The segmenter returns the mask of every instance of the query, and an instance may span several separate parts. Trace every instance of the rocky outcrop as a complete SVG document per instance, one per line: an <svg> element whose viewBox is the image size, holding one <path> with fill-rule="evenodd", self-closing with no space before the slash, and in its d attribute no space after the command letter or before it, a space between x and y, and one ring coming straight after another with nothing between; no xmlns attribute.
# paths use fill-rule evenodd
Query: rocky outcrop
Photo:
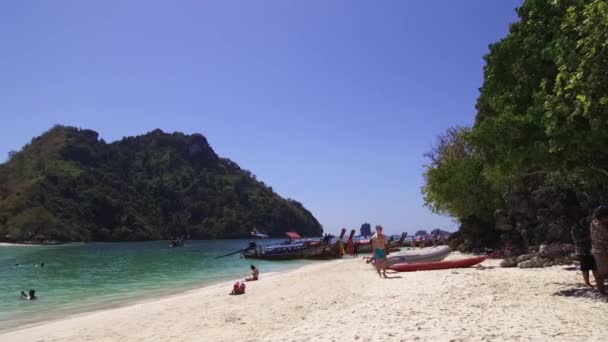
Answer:
<svg viewBox="0 0 608 342"><path fill-rule="evenodd" d="M548 266L551 261L548 259L543 258L536 256L535 256L530 259L522 262L519 262L517 266L519 268L537 268Z"/></svg>
<svg viewBox="0 0 608 342"><path fill-rule="evenodd" d="M583 193L568 185L551 186L547 184L543 173L535 173L511 185L503 195L504 207L495 211L494 216L495 223L494 232L498 235L503 246L516 246L527 249L531 246L537 246L543 244L550 244L571 242L570 235L570 229L577 221L587 225L585 221L597 204L597 200L588 194Z"/></svg>
<svg viewBox="0 0 608 342"><path fill-rule="evenodd" d="M532 248L529 253L505 258L500 264L501 267L535 268L552 266L557 265L568 265L573 263L574 259L573 251L575 247L571 244L555 244L553 245L543 245L538 248Z"/></svg>

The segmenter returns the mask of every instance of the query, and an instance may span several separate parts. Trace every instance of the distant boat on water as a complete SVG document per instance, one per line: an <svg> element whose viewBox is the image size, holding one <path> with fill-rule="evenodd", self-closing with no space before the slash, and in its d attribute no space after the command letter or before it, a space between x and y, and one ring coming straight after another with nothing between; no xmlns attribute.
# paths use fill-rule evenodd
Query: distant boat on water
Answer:
<svg viewBox="0 0 608 342"><path fill-rule="evenodd" d="M173 240L171 240L170 245L171 248L178 247L183 247L185 242L185 239L182 237L178 238Z"/></svg>

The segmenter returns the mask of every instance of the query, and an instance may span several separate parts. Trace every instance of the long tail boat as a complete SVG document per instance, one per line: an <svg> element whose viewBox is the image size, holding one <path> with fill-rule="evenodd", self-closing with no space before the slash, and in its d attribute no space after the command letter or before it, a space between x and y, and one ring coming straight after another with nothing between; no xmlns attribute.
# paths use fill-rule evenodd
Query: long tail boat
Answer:
<svg viewBox="0 0 608 342"><path fill-rule="evenodd" d="M338 239L334 241L324 241L325 245L325 249L323 253L310 257L310 259L331 259L342 258L345 253L344 249L343 238L347 230L343 228L340 235Z"/></svg>
<svg viewBox="0 0 608 342"><path fill-rule="evenodd" d="M282 260L305 259L325 259L342 257L343 253L340 248L340 242L331 243L330 239L304 239L294 232L287 232L288 240L284 242L266 245L259 245L254 242L249 243L251 244L242 253L243 258L251 258L267 260Z"/></svg>

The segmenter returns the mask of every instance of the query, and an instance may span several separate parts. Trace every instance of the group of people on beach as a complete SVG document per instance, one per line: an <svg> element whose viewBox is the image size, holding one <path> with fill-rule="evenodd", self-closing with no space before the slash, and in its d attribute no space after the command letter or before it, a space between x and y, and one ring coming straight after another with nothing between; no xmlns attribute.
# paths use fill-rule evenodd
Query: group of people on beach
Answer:
<svg viewBox="0 0 608 342"><path fill-rule="evenodd" d="M237 281L233 286L233 289L230 295L240 295L245 293L246 287L245 282L255 281L259 280L260 271L259 270L256 266L250 264L250 268L252 272L250 277L247 278L242 282Z"/></svg>
<svg viewBox="0 0 608 342"><path fill-rule="evenodd" d="M595 209L592 218L591 223L588 225L583 222L578 223L573 226L571 232L575 247L575 253L578 258L585 283L592 287L590 280L589 273L591 271L596 281L597 290L602 294L606 295L604 280L608 278L608 206L601 206Z"/></svg>

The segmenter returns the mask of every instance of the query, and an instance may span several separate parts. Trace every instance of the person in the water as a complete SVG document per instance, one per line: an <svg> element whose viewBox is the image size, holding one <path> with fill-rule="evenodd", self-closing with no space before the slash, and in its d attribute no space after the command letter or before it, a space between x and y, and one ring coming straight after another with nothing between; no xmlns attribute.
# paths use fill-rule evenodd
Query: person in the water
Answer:
<svg viewBox="0 0 608 342"><path fill-rule="evenodd" d="M21 298L27 300L35 300L39 297L36 296L36 292L34 289L30 289L32 290L29 290L29 294L27 294L23 291L21 291Z"/></svg>

